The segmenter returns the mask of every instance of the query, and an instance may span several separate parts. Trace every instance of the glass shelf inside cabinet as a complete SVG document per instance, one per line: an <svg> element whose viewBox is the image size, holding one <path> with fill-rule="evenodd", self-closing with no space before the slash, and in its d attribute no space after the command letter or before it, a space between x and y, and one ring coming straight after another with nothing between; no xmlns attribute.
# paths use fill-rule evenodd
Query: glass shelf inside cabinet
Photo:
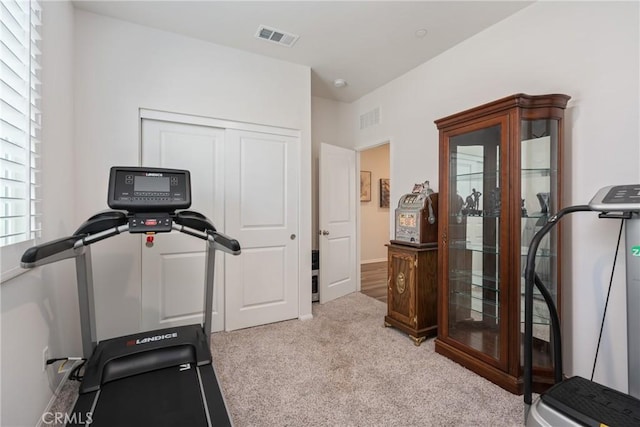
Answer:
<svg viewBox="0 0 640 427"><path fill-rule="evenodd" d="M521 169L522 176L530 178L542 178L549 177L553 173L557 173L557 171L552 170L547 167L542 168L525 168Z"/></svg>
<svg viewBox="0 0 640 427"><path fill-rule="evenodd" d="M458 280L462 281L466 283L470 283L474 286L483 287L482 283L489 282L490 284L489 288L495 290L499 292L497 285L498 279L495 275L491 276L484 275L482 271L461 270L451 269L449 276L450 280Z"/></svg>
<svg viewBox="0 0 640 427"><path fill-rule="evenodd" d="M500 171L496 170L491 172L481 172L457 173L454 178L458 181L467 181L471 182L475 181L480 184L485 177L489 178L490 177L496 179L497 176L499 176L499 172Z"/></svg>
<svg viewBox="0 0 640 427"><path fill-rule="evenodd" d="M457 309L468 311L469 315L464 320L467 324L467 326L471 326L471 322L476 322L476 326L486 327L486 319L492 324L497 323L499 308L499 291L495 278L485 276L480 273L473 274L470 281L463 279L468 279L467 275L463 273L459 275L454 274L450 276L450 294L449 298Z"/></svg>

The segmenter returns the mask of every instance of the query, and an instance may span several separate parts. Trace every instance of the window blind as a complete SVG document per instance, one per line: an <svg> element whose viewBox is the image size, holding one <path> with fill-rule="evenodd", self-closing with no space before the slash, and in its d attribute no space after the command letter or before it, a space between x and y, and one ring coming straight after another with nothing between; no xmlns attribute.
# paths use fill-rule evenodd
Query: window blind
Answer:
<svg viewBox="0 0 640 427"><path fill-rule="evenodd" d="M37 1L13 0L2 0L0 8L1 31L0 36L0 85L1 89L0 116L0 247L32 239L38 238L41 231L40 159L41 127L40 94L41 90L40 73L41 42L39 31L41 24L41 7Z"/></svg>

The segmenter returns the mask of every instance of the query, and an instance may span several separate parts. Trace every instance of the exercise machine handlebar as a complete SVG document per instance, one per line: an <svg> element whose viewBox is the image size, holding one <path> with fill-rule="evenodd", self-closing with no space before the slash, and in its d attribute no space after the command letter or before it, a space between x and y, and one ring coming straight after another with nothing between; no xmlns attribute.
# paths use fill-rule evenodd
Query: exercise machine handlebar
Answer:
<svg viewBox="0 0 640 427"><path fill-rule="evenodd" d="M74 258L83 253L83 248L89 245L116 235L129 232L130 228L128 223L129 219L125 213L118 211L107 211L95 215L87 220L73 235L34 246L25 251L21 259L21 267L29 269L70 258ZM193 211L183 211L176 214L173 218L172 229L210 242L214 249L235 255L242 252L238 241L218 231L210 220L200 213Z"/></svg>
<svg viewBox="0 0 640 427"><path fill-rule="evenodd" d="M525 325L524 348L524 401L526 405L530 406L532 402L532 364L533 312L533 290L534 284L541 293L550 312L552 336L553 340L552 344L553 350L554 380L558 382L562 381L562 360L559 316L551 295L535 272L535 262L537 250L542 240L560 220L565 215L576 212L593 210L587 205L577 205L561 209L549 218L547 222L532 238L527 255L525 273Z"/></svg>

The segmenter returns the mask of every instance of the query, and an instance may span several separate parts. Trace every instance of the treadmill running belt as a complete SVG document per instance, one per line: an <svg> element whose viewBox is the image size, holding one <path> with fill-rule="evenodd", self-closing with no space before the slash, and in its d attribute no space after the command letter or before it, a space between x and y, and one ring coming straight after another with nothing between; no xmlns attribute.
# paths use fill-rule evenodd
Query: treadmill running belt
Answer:
<svg viewBox="0 0 640 427"><path fill-rule="evenodd" d="M188 369L176 366L142 374L107 383L102 386L98 402L92 416L93 420L92 427L137 426L204 426L208 425L199 381L196 368L192 363Z"/></svg>

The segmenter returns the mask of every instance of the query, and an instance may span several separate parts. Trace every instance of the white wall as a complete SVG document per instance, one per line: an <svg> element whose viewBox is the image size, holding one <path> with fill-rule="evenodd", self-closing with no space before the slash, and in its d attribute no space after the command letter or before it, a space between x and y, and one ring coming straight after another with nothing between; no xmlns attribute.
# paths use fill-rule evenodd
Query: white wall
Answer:
<svg viewBox="0 0 640 427"><path fill-rule="evenodd" d="M1 285L0 292L2 325L1 334L1 408L0 426L27 426L36 424L62 377L54 373L45 374L42 370L42 349L48 346L52 355L80 355L80 333L73 261L65 262L32 270ZM43 2L42 51L42 114L43 132L42 136L43 226L43 241L72 234L77 224L74 219L75 199L73 190L62 190L75 182L73 143L73 9L70 2Z"/></svg>
<svg viewBox="0 0 640 427"><path fill-rule="evenodd" d="M310 68L292 64L77 10L75 22L76 27L75 136L77 143L76 157L77 193L79 201L76 219L81 220L106 207L106 192L109 167L116 165L139 165L139 108L145 108L260 124L301 130L301 208L300 212L301 282L310 283L311 247L311 125ZM126 235L104 242L93 249L98 338L102 339L136 332L140 326L140 252L137 236ZM311 286L300 289L301 316L311 313Z"/></svg>
<svg viewBox="0 0 640 427"><path fill-rule="evenodd" d="M360 249L360 263L387 261L387 250L386 245L393 236L389 234L390 213L394 210L397 205L392 199L388 208L380 207L380 186L379 182L381 178L389 178L389 143L369 149L360 152L360 171L371 171L371 202L360 202Z"/></svg>
<svg viewBox="0 0 640 427"><path fill-rule="evenodd" d="M639 95L639 4L635 2L538 2L353 103L348 122L354 124L343 139L355 141L354 147L392 135L391 160L392 200L397 200L402 191L426 176L438 188L438 133L433 120L506 96L522 92L530 94L563 93L572 96L566 115L565 182L565 205L587 203L599 188L618 183L635 183L640 181ZM596 215L584 214L571 220L564 229L569 237L563 257L563 307L565 350L565 370L569 373L590 376L617 233L618 221L599 220ZM626 310L624 301L623 265L619 265L613 290L595 379L626 392ZM377 106L381 106L381 124L362 131L356 129L357 116Z"/></svg>

